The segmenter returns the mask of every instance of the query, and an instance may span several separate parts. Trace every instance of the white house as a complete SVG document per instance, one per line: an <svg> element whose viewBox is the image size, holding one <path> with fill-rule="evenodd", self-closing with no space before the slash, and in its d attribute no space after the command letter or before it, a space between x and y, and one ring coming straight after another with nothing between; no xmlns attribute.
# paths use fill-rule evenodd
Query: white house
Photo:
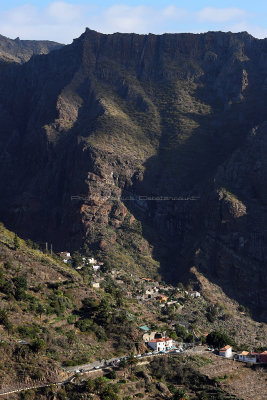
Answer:
<svg viewBox="0 0 267 400"><path fill-rule="evenodd" d="M100 288L100 283L98 282L92 282L92 287L95 288Z"/></svg>
<svg viewBox="0 0 267 400"><path fill-rule="evenodd" d="M224 347L219 350L219 355L224 357L227 358L231 358L232 356L232 347L229 345L228 345Z"/></svg>
<svg viewBox="0 0 267 400"><path fill-rule="evenodd" d="M201 297L201 296L200 292L196 291L189 293L192 298L196 298Z"/></svg>
<svg viewBox="0 0 267 400"><path fill-rule="evenodd" d="M88 262L91 264L96 264L97 262L93 257L92 258L88 258Z"/></svg>
<svg viewBox="0 0 267 400"><path fill-rule="evenodd" d="M59 254L59 255L62 259L62 260L65 264L70 263L71 265L72 261L70 252L61 252L57 254Z"/></svg>
<svg viewBox="0 0 267 400"><path fill-rule="evenodd" d="M159 338L157 339L153 339L147 342L147 345L154 350L159 351L165 351L169 349L173 346L173 339L169 338Z"/></svg>
<svg viewBox="0 0 267 400"><path fill-rule="evenodd" d="M147 289L146 287L145 294L147 295L151 295L155 294L159 292L159 289L156 287L148 287Z"/></svg>
<svg viewBox="0 0 267 400"><path fill-rule="evenodd" d="M59 253L60 257L64 258L67 257L71 257L71 256L70 252L61 252Z"/></svg>
<svg viewBox="0 0 267 400"><path fill-rule="evenodd" d="M96 271L100 270L100 266L98 265L93 265L93 270Z"/></svg>

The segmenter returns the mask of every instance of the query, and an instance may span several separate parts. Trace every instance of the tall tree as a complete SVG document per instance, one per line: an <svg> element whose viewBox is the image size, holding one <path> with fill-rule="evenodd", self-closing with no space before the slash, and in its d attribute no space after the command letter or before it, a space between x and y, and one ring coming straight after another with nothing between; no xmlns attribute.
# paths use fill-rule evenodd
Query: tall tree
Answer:
<svg viewBox="0 0 267 400"><path fill-rule="evenodd" d="M21 247L20 246L19 240L17 234L15 234L14 237L14 242L13 240L14 245L14 249L17 250Z"/></svg>

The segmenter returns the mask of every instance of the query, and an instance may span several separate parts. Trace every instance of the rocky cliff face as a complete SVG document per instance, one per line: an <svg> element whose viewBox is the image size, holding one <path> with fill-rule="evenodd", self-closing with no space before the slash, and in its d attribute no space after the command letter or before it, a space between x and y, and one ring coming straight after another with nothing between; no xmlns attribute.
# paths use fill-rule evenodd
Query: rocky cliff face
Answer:
<svg viewBox="0 0 267 400"><path fill-rule="evenodd" d="M49 41L27 40L20 40L18 37L14 40L8 38L4 36L0 35L0 63L6 63L14 62L22 64L30 59L32 55L41 54L48 54L50 51L61 48L63 45L55 42Z"/></svg>
<svg viewBox="0 0 267 400"><path fill-rule="evenodd" d="M47 55L35 56L22 66L12 65L2 69L0 83L1 202L1 218L13 229L36 240L52 242L57 249L67 248L74 250L86 243L113 262L126 268L136 268L154 275L158 269L165 279L176 281L188 278L190 267L195 266L212 280L220 284L227 293L252 309L260 318L267 319L264 309L267 298L266 288L265 179L265 153L266 141L265 108L267 97L267 41L255 39L246 33L234 34L228 33L144 35L124 34L104 35L88 30L71 44Z"/></svg>

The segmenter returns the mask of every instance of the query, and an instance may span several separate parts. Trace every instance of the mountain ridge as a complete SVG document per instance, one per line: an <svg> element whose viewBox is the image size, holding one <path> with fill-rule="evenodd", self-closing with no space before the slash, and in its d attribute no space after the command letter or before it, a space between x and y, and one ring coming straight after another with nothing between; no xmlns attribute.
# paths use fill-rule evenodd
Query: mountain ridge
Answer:
<svg viewBox="0 0 267 400"><path fill-rule="evenodd" d="M21 64L25 62L29 61L32 55L41 54L46 54L53 50L61 48L63 45L56 42L51 41L39 40L20 40L20 38L13 39L0 35L0 62L5 63L15 62Z"/></svg>
<svg viewBox="0 0 267 400"><path fill-rule="evenodd" d="M125 34L104 35L87 29L82 36L63 48L44 56L34 56L27 64L6 67L0 78L2 92L0 96L2 128L0 134L1 147L1 189L0 216L7 226L36 240L53 241L55 248L76 250L86 243L117 264L154 275L158 270L166 280L178 281L190 278L190 267L196 266L237 300L250 307L259 318L266 319L264 279L266 239L263 224L258 225L259 215L264 217L261 188L265 179L260 173L257 177L256 191L251 188L255 181L249 167L254 167L255 159L265 144L265 123L267 45L265 40L258 40L246 33L235 34L227 33L143 35ZM200 197L197 201L170 201L143 200L144 196ZM256 152L249 160L234 155L240 153L240 148L245 154ZM261 138L261 147L257 144L259 136L249 134L257 126L261 126L256 130ZM261 154L259 169L265 168L264 158ZM248 284L251 289L249 295L245 292ZM236 271L236 279L232 280L232 271Z"/></svg>

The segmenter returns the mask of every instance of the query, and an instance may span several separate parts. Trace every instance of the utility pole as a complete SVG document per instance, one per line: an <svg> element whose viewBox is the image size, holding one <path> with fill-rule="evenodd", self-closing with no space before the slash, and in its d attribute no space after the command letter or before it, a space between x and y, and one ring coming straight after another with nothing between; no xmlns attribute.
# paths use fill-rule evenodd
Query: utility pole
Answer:
<svg viewBox="0 0 267 400"><path fill-rule="evenodd" d="M48 242L45 242L46 248L46 254L48 251Z"/></svg>
<svg viewBox="0 0 267 400"><path fill-rule="evenodd" d="M52 243L50 248L51 252L51 257L52 255Z"/></svg>

